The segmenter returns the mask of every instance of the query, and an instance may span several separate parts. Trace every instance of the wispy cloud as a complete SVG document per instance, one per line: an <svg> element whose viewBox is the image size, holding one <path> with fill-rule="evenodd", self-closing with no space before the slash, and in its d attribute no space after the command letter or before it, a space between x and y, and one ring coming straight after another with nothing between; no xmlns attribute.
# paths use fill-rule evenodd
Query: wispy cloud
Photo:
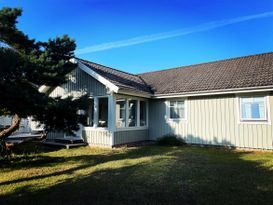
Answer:
<svg viewBox="0 0 273 205"><path fill-rule="evenodd" d="M166 32L159 33L155 34L140 36L123 40L105 43L99 44L76 50L76 55L84 54L101 51L117 48L146 43L146 42L150 42L165 39L186 35L199 32L206 31L221 27L228 25L234 24L251 20L264 18L271 17L273 16L273 11L270 12L260 13L259 14L244 16L216 21L214 21L202 24L192 27Z"/></svg>

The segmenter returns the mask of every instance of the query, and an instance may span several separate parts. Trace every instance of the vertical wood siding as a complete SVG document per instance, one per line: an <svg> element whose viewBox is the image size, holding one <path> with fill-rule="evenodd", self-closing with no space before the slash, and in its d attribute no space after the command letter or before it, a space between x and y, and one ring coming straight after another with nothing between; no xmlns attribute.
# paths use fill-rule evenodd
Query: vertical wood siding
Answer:
<svg viewBox="0 0 273 205"><path fill-rule="evenodd" d="M88 93L91 96L100 96L105 95L107 94L107 90L105 86L95 79L77 67L70 75L69 73L69 81L65 84L60 87L55 88L50 95L52 97L63 96L68 94L77 95L84 93Z"/></svg>
<svg viewBox="0 0 273 205"><path fill-rule="evenodd" d="M106 130L83 130L82 135L82 137L86 143L87 142L89 145L102 146L111 146L112 144L112 133Z"/></svg>
<svg viewBox="0 0 273 205"><path fill-rule="evenodd" d="M134 130L118 131L114 132L114 145L124 144L129 143L135 142L148 140L149 138L148 133L148 129L144 129L146 130Z"/></svg>
<svg viewBox="0 0 273 205"><path fill-rule="evenodd" d="M150 102L149 115L149 136L153 140L166 134L173 133L185 139L188 143L199 144L206 144L219 145L234 146L246 148L251 148L272 149L273 133L273 126L270 124L245 124L239 123L238 104L236 96L221 96L217 97L201 97L189 98L187 101L187 121L168 121L166 118L166 111L165 100L153 100ZM270 107L269 109L270 119L273 120L273 96L269 96Z"/></svg>
<svg viewBox="0 0 273 205"><path fill-rule="evenodd" d="M64 138L64 133L62 132L49 132L47 135L47 139L57 139L55 138L61 139L59 138Z"/></svg>

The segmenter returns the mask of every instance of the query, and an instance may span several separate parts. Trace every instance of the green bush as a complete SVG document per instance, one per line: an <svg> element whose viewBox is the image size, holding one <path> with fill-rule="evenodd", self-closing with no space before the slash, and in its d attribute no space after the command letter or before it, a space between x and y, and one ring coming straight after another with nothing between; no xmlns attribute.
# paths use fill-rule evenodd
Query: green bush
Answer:
<svg viewBox="0 0 273 205"><path fill-rule="evenodd" d="M186 145L186 144L185 140L182 139L177 137L178 136L171 134L167 134L169 135L165 135L161 137L157 140L158 145L167 146L179 146Z"/></svg>

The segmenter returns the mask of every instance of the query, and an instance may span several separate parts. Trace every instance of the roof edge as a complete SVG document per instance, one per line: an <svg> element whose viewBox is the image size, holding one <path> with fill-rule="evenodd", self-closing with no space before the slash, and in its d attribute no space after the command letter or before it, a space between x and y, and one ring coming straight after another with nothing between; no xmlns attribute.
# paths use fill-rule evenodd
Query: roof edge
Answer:
<svg viewBox="0 0 273 205"><path fill-rule="evenodd" d="M109 88L111 92L112 91L116 93L118 93L119 87L114 84L102 76L97 73L91 68L88 67L78 60L77 63L78 63L78 67L86 73L97 80L108 88Z"/></svg>
<svg viewBox="0 0 273 205"><path fill-rule="evenodd" d="M273 85L269 85L271 86L250 87L242 88L231 89L213 90L206 91L192 92L187 92L164 94L158 94L152 95L152 98L155 99L169 98L184 97L202 96L217 95L230 94L234 94L260 92L264 92L273 91Z"/></svg>

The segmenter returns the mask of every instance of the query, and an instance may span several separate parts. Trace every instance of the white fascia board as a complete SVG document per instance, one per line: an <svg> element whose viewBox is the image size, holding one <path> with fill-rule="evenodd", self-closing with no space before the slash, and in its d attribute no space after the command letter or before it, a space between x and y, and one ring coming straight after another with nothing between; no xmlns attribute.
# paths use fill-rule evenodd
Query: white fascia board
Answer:
<svg viewBox="0 0 273 205"><path fill-rule="evenodd" d="M49 86L43 85L39 87L38 90L40 93L44 93L48 91L50 88Z"/></svg>
<svg viewBox="0 0 273 205"><path fill-rule="evenodd" d="M105 78L100 75L94 71L93 70L82 63L78 61L78 64L79 68L94 78L100 82L112 91L116 93L118 92L119 88L120 87L118 87Z"/></svg>
<svg viewBox="0 0 273 205"><path fill-rule="evenodd" d="M234 89L218 90L206 92L207 91L201 92L195 92L182 94L176 93L178 94L163 94L155 95L151 98L156 99L169 98L184 97L203 96L217 95L230 94L248 93L263 92L273 91L273 86L261 86L263 87L258 87L242 88Z"/></svg>

